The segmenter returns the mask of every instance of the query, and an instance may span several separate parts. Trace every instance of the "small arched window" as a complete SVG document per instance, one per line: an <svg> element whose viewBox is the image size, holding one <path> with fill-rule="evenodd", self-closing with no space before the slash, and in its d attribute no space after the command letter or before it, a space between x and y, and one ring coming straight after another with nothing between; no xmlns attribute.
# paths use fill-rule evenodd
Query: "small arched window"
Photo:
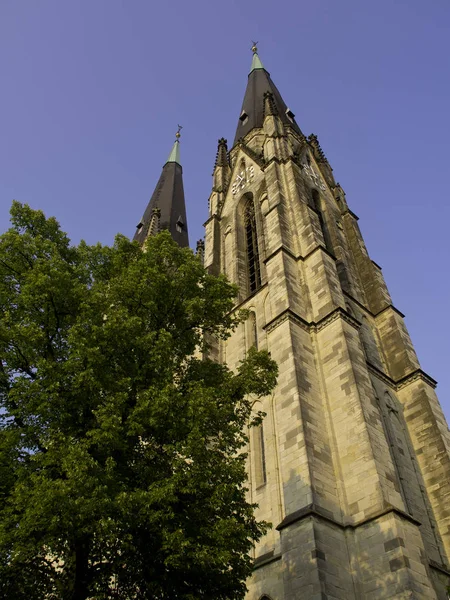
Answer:
<svg viewBox="0 0 450 600"><path fill-rule="evenodd" d="M251 294L261 286L261 277L257 233L255 211L253 199L251 198L247 203L245 208L244 215L245 238L246 242L249 291Z"/></svg>

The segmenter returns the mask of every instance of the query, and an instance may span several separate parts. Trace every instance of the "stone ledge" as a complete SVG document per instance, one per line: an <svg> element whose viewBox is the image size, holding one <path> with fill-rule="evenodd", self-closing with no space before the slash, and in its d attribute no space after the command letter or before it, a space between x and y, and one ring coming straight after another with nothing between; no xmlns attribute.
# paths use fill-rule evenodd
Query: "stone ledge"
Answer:
<svg viewBox="0 0 450 600"><path fill-rule="evenodd" d="M211 216L204 222L203 226L206 227L211 221L215 220L220 221L221 219L221 217L216 214L215 214Z"/></svg>
<svg viewBox="0 0 450 600"><path fill-rule="evenodd" d="M351 325L356 329L359 330L361 323L351 315L346 310L341 307L338 307L330 313L318 321L316 322L312 322L311 325L316 331L320 331L328 325L333 322L339 318L341 318L345 321Z"/></svg>
<svg viewBox="0 0 450 600"><path fill-rule="evenodd" d="M344 295L345 296L353 302L358 305L358 307L368 314L373 317L375 317L375 315L372 311L353 296L350 293L343 289L342 291Z"/></svg>
<svg viewBox="0 0 450 600"><path fill-rule="evenodd" d="M281 553L277 554L274 554L274 550L272 550L256 558L253 565L253 570L258 569L266 565L277 561L281 559Z"/></svg>
<svg viewBox="0 0 450 600"><path fill-rule="evenodd" d="M229 312L232 313L241 309L244 305L252 299L260 292L268 287L268 282L265 282L256 290L249 295L243 300L233 307L233 309Z"/></svg>
<svg viewBox="0 0 450 600"><path fill-rule="evenodd" d="M448 566L444 565L442 565L431 559L429 561L429 566L434 569L439 571L448 577L450 577L450 571L448 570Z"/></svg>
<svg viewBox="0 0 450 600"><path fill-rule="evenodd" d="M263 326L263 329L269 333L287 320L291 320L308 332L310 331L310 324L291 309L287 308L277 316Z"/></svg>
<svg viewBox="0 0 450 600"><path fill-rule="evenodd" d="M372 264L378 269L381 271L382 271L382 267L379 265L373 260L371 260Z"/></svg>
<svg viewBox="0 0 450 600"><path fill-rule="evenodd" d="M359 220L359 217L352 211L348 208L342 214L342 216L346 216L347 214L351 216L357 221Z"/></svg>
<svg viewBox="0 0 450 600"><path fill-rule="evenodd" d="M317 246L303 257L299 257L299 259L305 261L307 260L314 254L319 250L321 250L327 255L335 261L337 260L335 256L330 252L326 249L326 247L320 244Z"/></svg>
<svg viewBox="0 0 450 600"><path fill-rule="evenodd" d="M397 389L397 386L395 381L385 373L382 371L377 367L370 363L371 362L366 361L367 366L369 371L371 372L385 383L395 390Z"/></svg>
<svg viewBox="0 0 450 600"><path fill-rule="evenodd" d="M374 314L375 319L376 318L386 311L390 309L397 313L400 317L405 318L405 315L393 305L391 304L389 304L389 305L379 311L378 313Z"/></svg>
<svg viewBox="0 0 450 600"><path fill-rule="evenodd" d="M410 515L392 506L388 506L385 510L381 511L369 516L358 523L349 523L345 524L338 521L333 517L331 512L311 504L286 516L275 529L279 531L306 518L311 517L315 517L326 521L342 529L356 529L389 514L394 514L408 521L417 526L421 526L421 522Z"/></svg>
<svg viewBox="0 0 450 600"><path fill-rule="evenodd" d="M282 245L280 247L275 250L263 260L264 265L278 254L282 252L284 252L289 255L292 259L297 260L301 259L301 257L297 256L290 250L289 250L286 246ZM271 208L269 212L274 209Z"/></svg>
<svg viewBox="0 0 450 600"><path fill-rule="evenodd" d="M286 309L263 326L268 334L287 320L294 322L307 332L319 332L337 319L341 318L359 331L361 323L341 307L337 307L327 315L318 321L314 321L308 322L290 308ZM366 360L368 370L381 379L385 383L397 391L419 379L421 379L434 389L438 383L421 369L417 369L411 373L398 380L394 380L387 374ZM235 308L238 308L248 300L251 296L242 303Z"/></svg>
<svg viewBox="0 0 450 600"><path fill-rule="evenodd" d="M264 265L265 264L274 257L277 253L281 252L285 252L292 258L297 261L301 261L305 262L307 260L318 251L321 250L332 259L336 262L337 258L333 254L326 249L326 247L320 244L304 256L296 255L283 244L278 248L272 252L268 257L263 260ZM267 213L263 216L266 216L275 208L280 204L276 204L275 206L271 207Z"/></svg>
<svg viewBox="0 0 450 600"><path fill-rule="evenodd" d="M287 320L294 322L308 332L314 331L315 332L320 331L328 325L338 319L341 318L357 329L359 330L360 326L360 323L342 307L337 307L327 315L318 321L314 321L308 322L299 315L289 308L286 309L263 326L263 329L269 333Z"/></svg>
<svg viewBox="0 0 450 600"><path fill-rule="evenodd" d="M401 389L419 379L421 379L430 386L435 389L437 385L437 381L435 380L421 369L419 368L411 373L396 381L397 389Z"/></svg>
<svg viewBox="0 0 450 600"><path fill-rule="evenodd" d="M274 163L279 165L286 164L289 162L294 160L293 157L289 157L282 159L279 158L274 156L272 158L265 162L261 169L264 172L270 166Z"/></svg>

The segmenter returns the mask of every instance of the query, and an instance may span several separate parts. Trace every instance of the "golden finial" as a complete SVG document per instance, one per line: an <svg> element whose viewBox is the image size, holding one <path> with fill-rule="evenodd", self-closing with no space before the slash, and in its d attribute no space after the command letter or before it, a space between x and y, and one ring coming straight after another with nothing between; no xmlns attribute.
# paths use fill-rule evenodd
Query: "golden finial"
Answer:
<svg viewBox="0 0 450 600"><path fill-rule="evenodd" d="M178 129L175 135L177 140L181 137L181 133L180 132L183 127L182 126L178 124L178 126L177 124Z"/></svg>
<svg viewBox="0 0 450 600"><path fill-rule="evenodd" d="M258 49L257 50L257 46L258 42L252 41L252 46L251 51L252 49L253 54L256 54Z"/></svg>

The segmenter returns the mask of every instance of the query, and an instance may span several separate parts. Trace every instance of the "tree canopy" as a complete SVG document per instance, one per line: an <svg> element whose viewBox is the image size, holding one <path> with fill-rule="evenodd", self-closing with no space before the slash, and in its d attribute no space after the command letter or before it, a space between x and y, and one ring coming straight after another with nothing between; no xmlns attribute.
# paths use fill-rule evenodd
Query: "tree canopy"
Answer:
<svg viewBox="0 0 450 600"><path fill-rule="evenodd" d="M246 498L245 451L248 427L262 418L252 413L252 401L271 392L275 385L277 368L266 352L250 351L235 372L209 359L207 341L227 337L242 317L232 312L237 290L223 277L208 274L192 251L178 247L166 231L149 239L145 249L119 235L112 246L72 245L55 220L16 202L11 209L12 227L0 237L0 597L39 599L133 598L140 599L242 599L252 566L249 551L265 530L266 524L257 522Z"/></svg>

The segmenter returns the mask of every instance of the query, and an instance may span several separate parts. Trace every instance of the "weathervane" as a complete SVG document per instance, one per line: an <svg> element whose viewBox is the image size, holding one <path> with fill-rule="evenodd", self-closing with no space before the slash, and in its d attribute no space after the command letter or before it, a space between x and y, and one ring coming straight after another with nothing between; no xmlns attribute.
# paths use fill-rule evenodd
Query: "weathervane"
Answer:
<svg viewBox="0 0 450 600"><path fill-rule="evenodd" d="M178 124L178 126L177 124L178 129L175 135L176 135L176 138L178 141L181 135L181 133L180 132L183 127L182 126Z"/></svg>
<svg viewBox="0 0 450 600"><path fill-rule="evenodd" d="M252 41L252 46L251 48L253 53L256 54L257 52L257 46L258 42Z"/></svg>

